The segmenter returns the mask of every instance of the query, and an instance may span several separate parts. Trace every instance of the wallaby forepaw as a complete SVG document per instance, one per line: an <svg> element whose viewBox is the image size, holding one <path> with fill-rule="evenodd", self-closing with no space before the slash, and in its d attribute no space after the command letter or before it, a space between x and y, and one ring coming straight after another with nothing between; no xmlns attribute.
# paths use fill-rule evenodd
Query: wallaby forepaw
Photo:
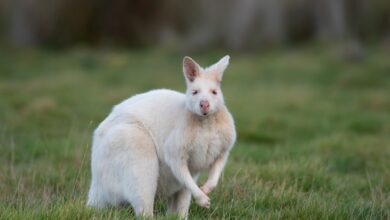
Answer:
<svg viewBox="0 0 390 220"><path fill-rule="evenodd" d="M210 193L212 190L212 188L206 185L201 186L200 188L206 195Z"/></svg>
<svg viewBox="0 0 390 220"><path fill-rule="evenodd" d="M196 199L197 204L202 207L204 208L208 208L206 209L210 208L211 202L210 203L210 198L208 196L204 195Z"/></svg>

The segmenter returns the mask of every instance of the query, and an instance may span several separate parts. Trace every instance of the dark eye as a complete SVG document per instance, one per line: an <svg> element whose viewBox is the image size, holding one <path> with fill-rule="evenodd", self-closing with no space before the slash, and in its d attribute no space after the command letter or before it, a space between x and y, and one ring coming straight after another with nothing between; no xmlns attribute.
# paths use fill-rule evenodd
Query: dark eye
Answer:
<svg viewBox="0 0 390 220"><path fill-rule="evenodd" d="M217 91L216 90L212 90L212 94L215 95L217 95Z"/></svg>
<svg viewBox="0 0 390 220"><path fill-rule="evenodd" d="M198 94L198 90L193 90L192 93L192 95L194 95Z"/></svg>

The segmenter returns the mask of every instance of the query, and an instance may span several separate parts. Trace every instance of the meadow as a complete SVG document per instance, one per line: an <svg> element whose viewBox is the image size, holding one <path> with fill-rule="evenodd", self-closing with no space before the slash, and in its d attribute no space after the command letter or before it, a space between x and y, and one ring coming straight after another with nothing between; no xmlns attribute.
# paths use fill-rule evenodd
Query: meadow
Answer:
<svg viewBox="0 0 390 220"><path fill-rule="evenodd" d="M231 64L224 76L223 85L225 100L236 120L238 140L233 150L219 186L211 195L211 206L210 210L199 208L193 203L190 210L190 219L390 219L390 52L379 48L371 48L366 51L366 58L358 62L346 59L340 51L331 47L311 46L298 49L268 51L260 53L231 54ZM168 88L184 91L185 87L181 64L184 54L162 49L131 50L74 48L62 51L39 49L14 50L6 49L0 51L0 219L124 219L135 218L131 208L127 207L94 210L85 206L90 179L90 158L91 136L94 129L110 111L113 106L129 96L155 88ZM202 65L212 64L225 54L220 51L190 54ZM165 208L162 201L157 201L155 210L159 219L174 219L174 216L165 216Z"/></svg>

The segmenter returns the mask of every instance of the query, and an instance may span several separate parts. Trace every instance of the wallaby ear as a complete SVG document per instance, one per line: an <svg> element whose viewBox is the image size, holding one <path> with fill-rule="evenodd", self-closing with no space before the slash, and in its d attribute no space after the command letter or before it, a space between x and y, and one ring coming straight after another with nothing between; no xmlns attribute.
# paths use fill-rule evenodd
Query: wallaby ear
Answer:
<svg viewBox="0 0 390 220"><path fill-rule="evenodd" d="M187 56L183 58L183 72L186 78L189 82L193 82L197 76L198 77L200 74L200 68L199 64L198 64L191 58Z"/></svg>
<svg viewBox="0 0 390 220"><path fill-rule="evenodd" d="M225 70L229 64L229 61L230 57L231 56L227 55L222 58L216 63L209 67L208 70L209 70L211 74L215 74L216 79L219 83L220 82L222 81L222 77Z"/></svg>

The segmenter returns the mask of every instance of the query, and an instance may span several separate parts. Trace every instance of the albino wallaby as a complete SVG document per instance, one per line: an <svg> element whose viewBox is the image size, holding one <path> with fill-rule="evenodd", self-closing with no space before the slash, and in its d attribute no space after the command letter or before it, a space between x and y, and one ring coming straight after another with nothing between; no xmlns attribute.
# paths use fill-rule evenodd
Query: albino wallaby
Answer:
<svg viewBox="0 0 390 220"><path fill-rule="evenodd" d="M168 212L175 213L186 219L191 200L192 194L198 205L207 208L211 207L208 195L216 186L236 138L236 133L233 119L225 105L220 85L223 73L229 63L229 56L225 56L219 62L205 69L201 67L190 57L185 57L183 61L183 69L187 87L185 94L165 89L154 90L141 94L136 95L115 106L110 114L98 127L94 132L91 163L92 173L92 180L89 192L88 205L99 208L109 205L117 205L123 203L131 203L136 215L153 216L153 208L155 197L167 198L168 204ZM199 188L196 182L200 173L205 170L209 172L207 182Z"/></svg>

